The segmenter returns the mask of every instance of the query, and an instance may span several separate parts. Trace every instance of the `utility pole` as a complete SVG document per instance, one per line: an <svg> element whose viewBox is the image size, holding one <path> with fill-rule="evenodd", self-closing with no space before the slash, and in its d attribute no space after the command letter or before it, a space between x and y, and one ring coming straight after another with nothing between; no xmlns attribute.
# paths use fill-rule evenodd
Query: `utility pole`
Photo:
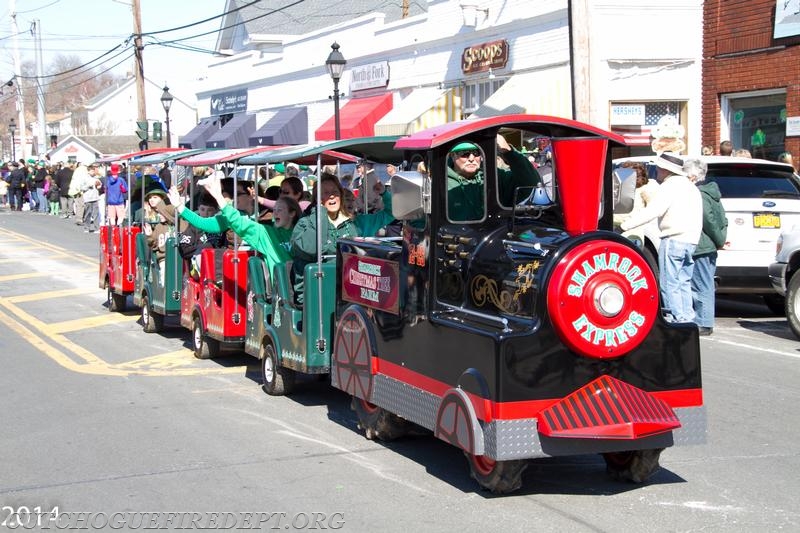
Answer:
<svg viewBox="0 0 800 533"><path fill-rule="evenodd" d="M134 40L136 64L135 68L137 99L137 106L138 110L137 119L138 122L147 122L144 80L143 53L141 23L140 0L132 0L132 6L134 21ZM147 149L147 141L143 140L140 145Z"/></svg>
<svg viewBox="0 0 800 533"><path fill-rule="evenodd" d="M43 79L43 63L41 39L41 26L39 18L33 21L33 30L35 31L36 47L37 81L38 122L38 128L37 145L38 147L37 152L40 160L42 160L47 150L46 148L47 136L45 102Z"/></svg>
<svg viewBox="0 0 800 533"><path fill-rule="evenodd" d="M572 83L573 119L589 123L595 122L591 109L591 81L590 21L589 4L588 0L568 0L568 21L570 36L570 53L571 59L570 63Z"/></svg>
<svg viewBox="0 0 800 533"><path fill-rule="evenodd" d="M13 49L15 76L15 84L17 92L17 100L18 122L17 126L19 134L18 138L20 146L20 152L23 158L27 158L26 151L27 144L26 125L24 107L24 101L22 89L21 64L19 52L18 37L19 32L16 18L16 14L15 0L10 0L10 14L12 22Z"/></svg>

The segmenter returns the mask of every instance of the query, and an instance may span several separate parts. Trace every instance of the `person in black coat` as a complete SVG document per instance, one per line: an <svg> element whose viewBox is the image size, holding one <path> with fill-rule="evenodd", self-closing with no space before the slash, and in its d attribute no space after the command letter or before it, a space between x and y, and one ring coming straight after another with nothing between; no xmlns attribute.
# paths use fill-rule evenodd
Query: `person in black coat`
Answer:
<svg viewBox="0 0 800 533"><path fill-rule="evenodd" d="M9 194L12 210L21 211L24 193L26 188L27 175L18 162L15 161L11 163L12 171L9 177Z"/></svg>
<svg viewBox="0 0 800 533"><path fill-rule="evenodd" d="M60 191L60 206L62 213L62 218L68 218L72 216L73 206L73 200L69 195L69 189L72 178L73 170L69 164L64 164L56 173L55 180Z"/></svg>

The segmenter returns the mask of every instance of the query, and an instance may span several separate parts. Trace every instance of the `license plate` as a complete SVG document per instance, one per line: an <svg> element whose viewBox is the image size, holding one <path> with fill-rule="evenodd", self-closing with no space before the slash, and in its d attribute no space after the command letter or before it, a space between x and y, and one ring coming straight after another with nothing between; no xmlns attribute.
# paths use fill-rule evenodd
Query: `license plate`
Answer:
<svg viewBox="0 0 800 533"><path fill-rule="evenodd" d="M753 224L754 228L776 229L781 227L780 218L780 213L753 213Z"/></svg>

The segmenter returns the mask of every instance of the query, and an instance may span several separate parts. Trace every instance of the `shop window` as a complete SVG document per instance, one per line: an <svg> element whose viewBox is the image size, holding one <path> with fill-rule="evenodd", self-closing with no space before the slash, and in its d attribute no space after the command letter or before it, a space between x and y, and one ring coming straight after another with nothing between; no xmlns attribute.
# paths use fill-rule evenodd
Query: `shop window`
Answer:
<svg viewBox="0 0 800 533"><path fill-rule="evenodd" d="M495 78L472 83L467 83L464 88L462 103L464 117L468 116L475 111L508 80L505 78Z"/></svg>
<svg viewBox="0 0 800 533"><path fill-rule="evenodd" d="M728 95L723 98L723 114L729 130L728 139L732 142L734 149L748 149L754 158L777 160L778 155L785 150L784 146L786 125L786 95L784 91L767 94L751 95Z"/></svg>

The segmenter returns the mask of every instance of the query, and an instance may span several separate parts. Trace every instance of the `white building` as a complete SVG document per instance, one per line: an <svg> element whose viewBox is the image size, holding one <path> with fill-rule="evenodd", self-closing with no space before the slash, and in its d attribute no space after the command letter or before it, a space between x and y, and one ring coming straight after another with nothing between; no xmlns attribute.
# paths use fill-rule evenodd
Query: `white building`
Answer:
<svg viewBox="0 0 800 533"><path fill-rule="evenodd" d="M85 136L130 136L136 134L138 111L135 77L129 77L103 91L84 105L82 109L74 110L56 123L51 123L47 125L51 132L62 138L68 135ZM193 95L186 97L170 89L170 93L174 98L169 112L171 141L171 146L177 146L178 134L191 128L197 123L197 113ZM166 115L160 100L164 88L145 77L145 103L150 133L154 122L162 123L163 140L160 145L166 146ZM137 147L135 142L129 151L134 151Z"/></svg>
<svg viewBox="0 0 800 533"><path fill-rule="evenodd" d="M333 83L324 64L335 41L348 62L338 86L341 92L341 137L407 133L442 122L477 116L524 112L575 118L629 135L647 153L649 127L664 114L675 114L687 130L689 151L699 151L700 123L702 8L696 0L677 0L667 6L650 1L618 0L488 0L481 2L446 0L408 3L409 15L403 19L400 4L361 0L347 3L347 10L332 10L329 3L310 0L289 6L269 0L226 16L216 47L221 56L208 65L208 76L197 88L198 114L206 119L180 139L181 145L192 147L228 147L261 144L291 144L333 138ZM241 1L229 0L225 11L240 7Z"/></svg>

